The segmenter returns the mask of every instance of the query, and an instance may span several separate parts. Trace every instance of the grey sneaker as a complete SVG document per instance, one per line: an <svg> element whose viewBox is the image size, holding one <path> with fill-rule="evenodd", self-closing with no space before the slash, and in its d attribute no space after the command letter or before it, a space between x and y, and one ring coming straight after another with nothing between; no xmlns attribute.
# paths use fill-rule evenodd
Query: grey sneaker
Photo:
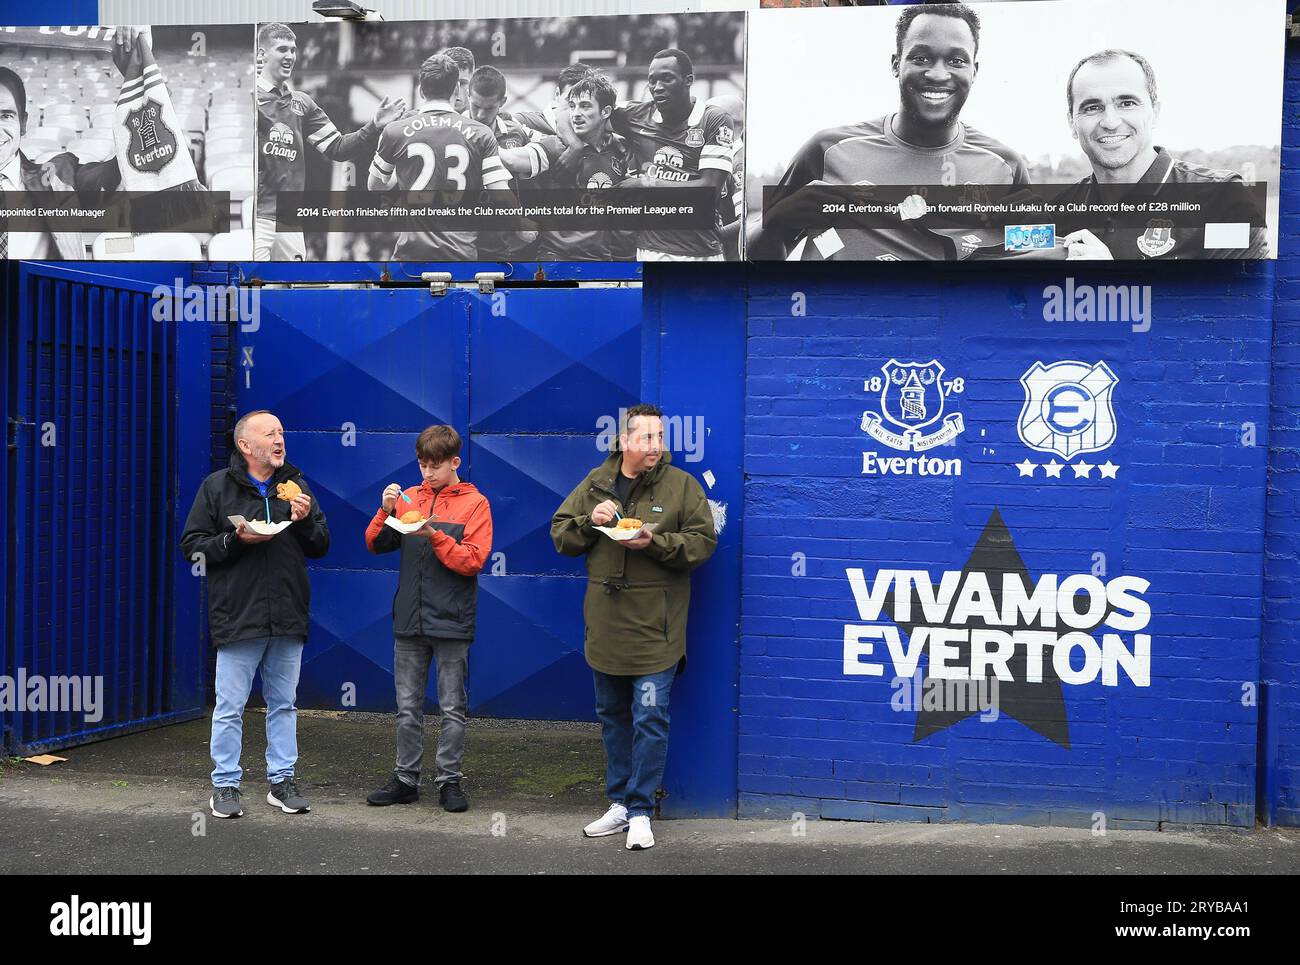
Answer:
<svg viewBox="0 0 1300 965"><path fill-rule="evenodd" d="M267 796L267 803L280 809L285 813L304 813L310 811L310 806L297 787L296 781L291 777L278 784L272 784Z"/></svg>
<svg viewBox="0 0 1300 965"><path fill-rule="evenodd" d="M224 787L214 787L209 803L212 815L218 818L236 818L242 816L243 812L240 800L240 792L237 788L226 786Z"/></svg>

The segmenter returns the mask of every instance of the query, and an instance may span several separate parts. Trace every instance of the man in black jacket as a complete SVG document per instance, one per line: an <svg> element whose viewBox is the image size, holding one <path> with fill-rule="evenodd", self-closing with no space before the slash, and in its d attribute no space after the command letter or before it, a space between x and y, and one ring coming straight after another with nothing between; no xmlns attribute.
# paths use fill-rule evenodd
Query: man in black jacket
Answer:
<svg viewBox="0 0 1300 965"><path fill-rule="evenodd" d="M272 413L260 409L240 417L234 429L235 450L228 469L208 475L196 496L180 541L186 558L200 564L207 577L210 637L217 651L216 694L210 749L214 765L210 811L218 818L240 817L242 717L255 674L260 668L266 705L268 803L290 814L311 809L293 779L297 755L295 699L308 623L310 588L304 558L323 558L331 542L326 520L298 469L285 461L284 430ZM275 534L255 532L248 521L283 525ZM243 517L237 526L230 517Z"/></svg>

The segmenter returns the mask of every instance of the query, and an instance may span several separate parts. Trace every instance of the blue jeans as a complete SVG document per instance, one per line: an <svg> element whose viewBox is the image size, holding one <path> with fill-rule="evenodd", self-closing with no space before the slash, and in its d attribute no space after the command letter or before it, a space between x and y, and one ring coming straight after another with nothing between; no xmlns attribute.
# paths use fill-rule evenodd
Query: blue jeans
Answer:
<svg viewBox="0 0 1300 965"><path fill-rule="evenodd" d="M230 643L217 649L215 692L216 702L212 720L210 751L214 766L212 781L214 787L239 787L242 774L240 763L243 714L256 671L261 670L263 694L266 702L267 780L274 785L293 776L298 753L296 734L296 694L305 640L300 637L271 637Z"/></svg>
<svg viewBox="0 0 1300 965"><path fill-rule="evenodd" d="M621 803L626 807L630 816L651 816L655 807L655 793L660 785L665 767L669 729L669 697L677 670L675 665L661 672L639 676L609 675L593 669L597 715L601 723L603 741L607 757L607 796L612 803Z"/></svg>

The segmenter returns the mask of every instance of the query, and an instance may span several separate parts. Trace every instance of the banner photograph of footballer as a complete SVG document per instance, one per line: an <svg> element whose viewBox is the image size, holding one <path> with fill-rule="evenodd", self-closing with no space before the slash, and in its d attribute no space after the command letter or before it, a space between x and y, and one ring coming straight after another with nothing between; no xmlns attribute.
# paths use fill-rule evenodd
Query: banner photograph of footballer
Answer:
<svg viewBox="0 0 1300 965"><path fill-rule="evenodd" d="M955 3L832 9L766 9L749 20L746 256L754 260L1252 259L1277 257L1285 0L1040 0L1032 3Z"/></svg>
<svg viewBox="0 0 1300 965"><path fill-rule="evenodd" d="M532 261L738 260L743 190L744 14L740 12L530 19L258 25L256 259L263 260Z"/></svg>
<svg viewBox="0 0 1300 965"><path fill-rule="evenodd" d="M251 25L206 25L200 28L173 26L0 27L0 258L47 260L235 260L252 255L251 210L253 176L251 94L253 78Z"/></svg>

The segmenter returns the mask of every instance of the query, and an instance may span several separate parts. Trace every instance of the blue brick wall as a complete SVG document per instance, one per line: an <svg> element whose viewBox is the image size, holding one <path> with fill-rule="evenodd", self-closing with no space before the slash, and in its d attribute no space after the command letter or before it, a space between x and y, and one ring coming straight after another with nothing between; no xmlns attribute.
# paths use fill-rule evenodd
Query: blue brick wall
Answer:
<svg viewBox="0 0 1300 965"><path fill-rule="evenodd" d="M1271 823L1300 826L1300 588L1300 397L1300 229L1300 184L1293 175L1300 157L1300 53L1293 42L1288 51L1283 142L1282 211L1274 313L1273 372L1264 600L1260 758L1260 804Z"/></svg>
<svg viewBox="0 0 1300 965"><path fill-rule="evenodd" d="M739 782L742 816L805 814L854 820L993 821L1090 826L1101 811L1109 828L1184 823L1248 826L1255 820L1256 712L1242 689L1259 681L1274 265L1125 266L1069 271L1060 265L1005 274L931 266L831 265L753 277L749 302L746 419L746 492ZM916 711L894 708L893 668L881 641L870 658L884 664L882 677L844 674L844 625L892 622L860 620L846 568L927 570L937 585L944 571L960 571L996 509L1031 576L1089 574L1104 564L1104 580L1129 575L1149 581L1150 684L1140 688L1121 669L1117 686L1062 684L1066 740L1043 736L1060 706L1023 709L990 722L971 717L918 738ZM1106 450L1083 459L1118 464L1114 479L1086 478L1043 478L1048 455L1027 450L1015 431L1024 395L1019 379L1035 361L1106 361L1115 374L1116 441ZM863 387L889 361L937 361L966 385L944 403L966 422L955 443L930 453L961 462L961 476L864 476L863 452L906 456L870 439L859 423L881 400ZM1069 275L1077 285L1151 285L1151 330L1140 333L1124 322L1046 322L1044 291ZM1014 465L1028 459L1039 465L1028 479Z"/></svg>

